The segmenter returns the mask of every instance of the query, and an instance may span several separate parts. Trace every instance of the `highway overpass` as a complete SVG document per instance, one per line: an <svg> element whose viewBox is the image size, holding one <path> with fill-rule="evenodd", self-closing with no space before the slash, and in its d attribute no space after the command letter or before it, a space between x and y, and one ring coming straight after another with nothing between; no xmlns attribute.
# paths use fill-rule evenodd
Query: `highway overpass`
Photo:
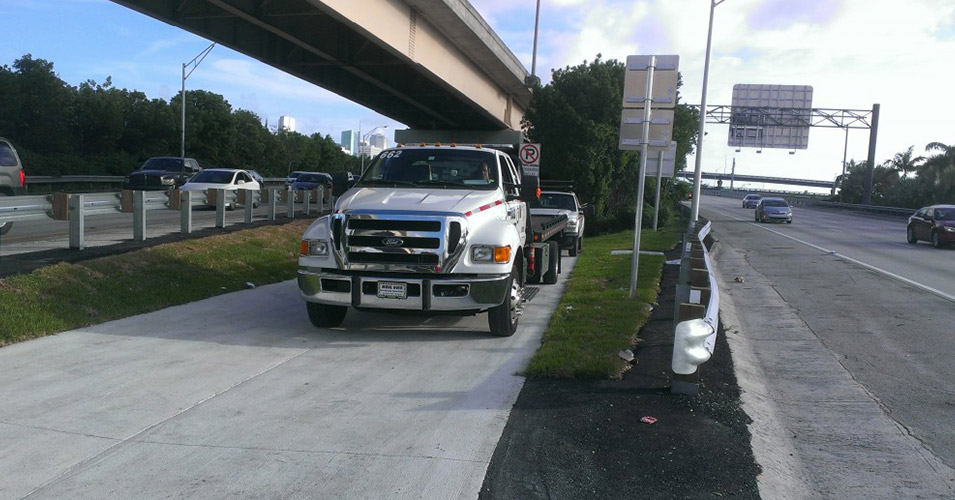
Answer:
<svg viewBox="0 0 955 500"><path fill-rule="evenodd" d="M417 130L470 130L489 131L518 130L532 95L525 82L528 72L470 4L463 0L113 0L114 2L223 45L317 85Z"/></svg>
<svg viewBox="0 0 955 500"><path fill-rule="evenodd" d="M795 186L812 187L834 189L834 181L829 181L801 179L784 178L738 174L715 173L701 172L701 179L718 180L740 182L755 182ZM684 171L677 174L681 177L688 179L693 179L693 172Z"/></svg>

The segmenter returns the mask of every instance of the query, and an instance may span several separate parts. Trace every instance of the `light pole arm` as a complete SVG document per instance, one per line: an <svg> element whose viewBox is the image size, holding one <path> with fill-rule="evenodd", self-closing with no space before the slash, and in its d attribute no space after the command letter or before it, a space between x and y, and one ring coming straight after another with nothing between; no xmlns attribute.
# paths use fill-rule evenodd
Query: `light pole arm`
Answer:
<svg viewBox="0 0 955 500"><path fill-rule="evenodd" d="M181 94L181 156L183 163L185 159L185 107L186 103L185 96L185 84L186 80L204 59L209 54L216 44L214 41L198 55L189 62L182 65ZM186 68L191 66L187 74Z"/></svg>

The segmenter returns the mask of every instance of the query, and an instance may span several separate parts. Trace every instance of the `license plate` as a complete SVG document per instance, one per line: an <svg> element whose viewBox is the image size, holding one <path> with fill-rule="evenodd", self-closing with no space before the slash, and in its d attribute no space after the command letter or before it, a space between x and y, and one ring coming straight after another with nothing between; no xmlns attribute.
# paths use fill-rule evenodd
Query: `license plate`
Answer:
<svg viewBox="0 0 955 500"><path fill-rule="evenodd" d="M400 282L390 282L380 281L378 284L378 289L377 296L380 298L405 299L407 298L407 284Z"/></svg>

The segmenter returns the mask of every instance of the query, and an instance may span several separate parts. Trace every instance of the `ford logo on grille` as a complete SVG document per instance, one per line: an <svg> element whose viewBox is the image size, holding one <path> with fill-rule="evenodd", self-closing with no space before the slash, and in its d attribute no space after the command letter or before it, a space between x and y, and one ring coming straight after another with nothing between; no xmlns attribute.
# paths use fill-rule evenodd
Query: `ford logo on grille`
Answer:
<svg viewBox="0 0 955 500"><path fill-rule="evenodd" d="M394 237L390 237L382 239L382 245L390 247L397 247L403 245L404 241L400 238Z"/></svg>

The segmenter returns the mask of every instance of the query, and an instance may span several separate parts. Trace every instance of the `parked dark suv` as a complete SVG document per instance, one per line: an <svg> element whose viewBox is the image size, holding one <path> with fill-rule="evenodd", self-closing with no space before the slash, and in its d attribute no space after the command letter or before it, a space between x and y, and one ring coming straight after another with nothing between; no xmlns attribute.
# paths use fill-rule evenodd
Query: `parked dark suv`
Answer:
<svg viewBox="0 0 955 500"><path fill-rule="evenodd" d="M124 188L135 190L160 190L178 188L202 169L194 158L166 157L151 157L141 167L128 176Z"/></svg>
<svg viewBox="0 0 955 500"><path fill-rule="evenodd" d="M21 162L17 153L12 143L4 138L0 137L0 196L9 196L23 194L25 190L25 177ZM5 234L9 231L12 226L12 222L0 223L0 235Z"/></svg>

